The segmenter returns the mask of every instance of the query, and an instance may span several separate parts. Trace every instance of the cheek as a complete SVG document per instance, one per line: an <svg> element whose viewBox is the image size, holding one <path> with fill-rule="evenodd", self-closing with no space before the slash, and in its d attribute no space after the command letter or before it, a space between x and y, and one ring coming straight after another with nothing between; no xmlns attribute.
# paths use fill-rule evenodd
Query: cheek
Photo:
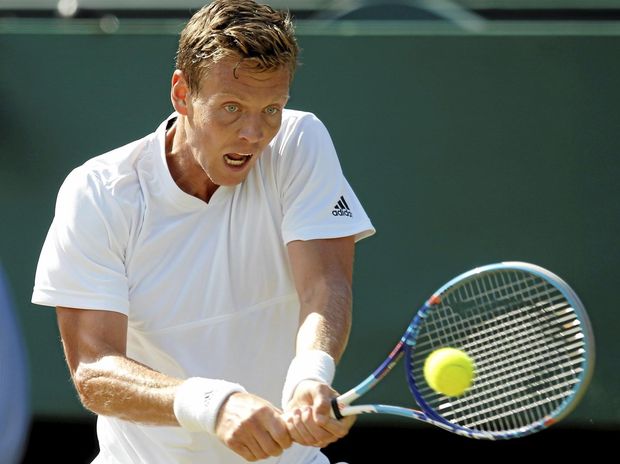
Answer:
<svg viewBox="0 0 620 464"><path fill-rule="evenodd" d="M195 119L192 125L193 132L192 137L192 146L203 148L213 143L217 140L218 130L218 124L213 121L207 114L203 116Z"/></svg>
<svg viewBox="0 0 620 464"><path fill-rule="evenodd" d="M194 132L202 136L211 132L213 127L219 124L217 116L207 103L198 100L193 102L192 111L193 109L189 123Z"/></svg>
<svg viewBox="0 0 620 464"><path fill-rule="evenodd" d="M268 139L267 143L271 141L275 136L278 132L281 126L282 119L281 114L278 118L274 118L268 121L266 125L266 132L268 135Z"/></svg>

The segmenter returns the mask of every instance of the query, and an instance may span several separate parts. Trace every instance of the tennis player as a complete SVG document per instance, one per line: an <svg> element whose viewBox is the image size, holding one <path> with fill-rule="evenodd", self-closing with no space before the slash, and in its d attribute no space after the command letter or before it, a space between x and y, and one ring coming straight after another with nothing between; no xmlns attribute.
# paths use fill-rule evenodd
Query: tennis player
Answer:
<svg viewBox="0 0 620 464"><path fill-rule="evenodd" d="M299 52L289 16L249 0L216 0L196 13L182 31L170 91L174 112L150 135L87 161L68 175L58 194L56 211L39 259L32 302L55 307L65 355L74 384L84 406L98 415L97 431L100 451L95 464L237 463L265 459L283 464L329 463L319 449L346 435L354 420L337 421L329 416L335 366L345 349L350 329L352 273L355 242L374 233L373 226L344 176L328 131L314 114L285 108Z"/></svg>

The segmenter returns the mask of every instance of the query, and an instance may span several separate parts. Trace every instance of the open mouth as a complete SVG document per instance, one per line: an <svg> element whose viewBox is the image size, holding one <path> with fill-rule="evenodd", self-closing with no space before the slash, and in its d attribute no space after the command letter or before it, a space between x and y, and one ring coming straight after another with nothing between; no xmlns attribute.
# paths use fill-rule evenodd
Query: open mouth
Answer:
<svg viewBox="0 0 620 464"><path fill-rule="evenodd" d="M242 166L248 162L249 162L253 155L251 154L232 153L228 153L224 155L224 159L227 165L234 167L238 167Z"/></svg>

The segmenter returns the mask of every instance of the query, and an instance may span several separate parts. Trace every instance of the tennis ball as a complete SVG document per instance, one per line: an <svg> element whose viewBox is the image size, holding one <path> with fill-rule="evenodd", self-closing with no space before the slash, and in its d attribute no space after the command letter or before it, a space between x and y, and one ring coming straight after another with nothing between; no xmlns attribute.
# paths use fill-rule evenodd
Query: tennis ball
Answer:
<svg viewBox="0 0 620 464"><path fill-rule="evenodd" d="M437 392L447 396L460 396L470 387L474 377L474 364L471 358L463 351L449 347L444 347L434 351L426 358L424 366L424 374L426 381L431 388Z"/></svg>

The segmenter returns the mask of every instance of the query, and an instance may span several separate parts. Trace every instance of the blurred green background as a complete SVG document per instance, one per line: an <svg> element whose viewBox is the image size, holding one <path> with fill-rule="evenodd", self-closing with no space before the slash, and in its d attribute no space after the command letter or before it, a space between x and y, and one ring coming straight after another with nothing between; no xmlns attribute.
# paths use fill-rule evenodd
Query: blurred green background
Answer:
<svg viewBox="0 0 620 464"><path fill-rule="evenodd" d="M343 391L367 375L393 347L419 305L446 280L475 266L505 260L534 262L562 276L579 294L590 314L596 339L597 361L590 389L566 426L620 430L619 313L612 291L620 284L618 237L620 233L620 85L620 28L616 23L580 24L553 23L501 24L474 29L399 22L298 22L302 64L294 82L289 107L315 112L329 128L348 178L378 230L376 236L359 243L355 271L355 314L350 344L338 370L335 386ZM119 22L106 32L100 21L0 21L0 209L2 213L0 256L9 278L28 349L32 384L33 417L75 420L92 417L79 405L65 365L53 309L36 307L29 302L38 255L52 217L57 190L70 169L89 158L148 134L172 111L168 95L178 33L183 20ZM413 404L399 367L367 399L375 402ZM358 423L398 425L405 419L364 416Z"/></svg>

